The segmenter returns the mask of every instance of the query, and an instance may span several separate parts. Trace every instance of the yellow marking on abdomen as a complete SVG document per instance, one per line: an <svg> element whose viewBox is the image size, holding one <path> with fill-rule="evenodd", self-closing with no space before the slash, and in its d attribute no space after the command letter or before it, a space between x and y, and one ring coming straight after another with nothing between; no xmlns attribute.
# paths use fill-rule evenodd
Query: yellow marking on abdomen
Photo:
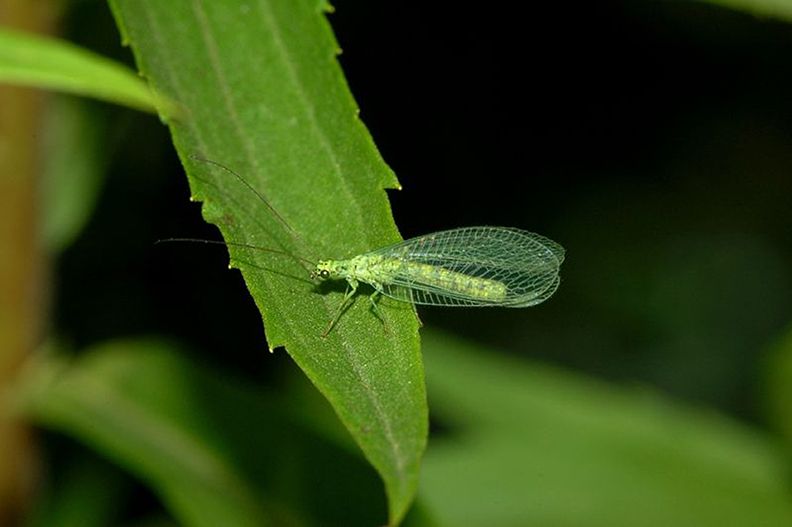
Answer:
<svg viewBox="0 0 792 527"><path fill-rule="evenodd" d="M466 295L484 300L498 301L505 299L507 292L506 286L502 283L495 280L471 276L461 273L449 270L439 266L412 262L398 262L398 266L403 274L406 271L421 282L439 289Z"/></svg>

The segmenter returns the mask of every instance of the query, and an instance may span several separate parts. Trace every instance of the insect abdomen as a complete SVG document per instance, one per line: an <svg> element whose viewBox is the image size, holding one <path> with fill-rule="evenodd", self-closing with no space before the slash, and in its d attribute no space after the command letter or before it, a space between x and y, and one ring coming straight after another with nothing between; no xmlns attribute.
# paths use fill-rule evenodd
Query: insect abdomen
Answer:
<svg viewBox="0 0 792 527"><path fill-rule="evenodd" d="M507 289L503 283L490 279L471 276L463 273L449 270L439 266L413 262L399 262L400 273L404 275L408 274L414 278L415 282L441 290L468 296L476 299L496 302L506 299Z"/></svg>

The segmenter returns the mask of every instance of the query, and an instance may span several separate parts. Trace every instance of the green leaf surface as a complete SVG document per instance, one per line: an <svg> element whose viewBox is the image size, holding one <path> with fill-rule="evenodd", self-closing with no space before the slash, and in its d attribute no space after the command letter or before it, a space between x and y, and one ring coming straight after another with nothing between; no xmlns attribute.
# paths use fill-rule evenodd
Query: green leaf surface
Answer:
<svg viewBox="0 0 792 527"><path fill-rule="evenodd" d="M176 110L164 99L157 100L145 82L123 65L98 55L67 42L0 27L0 83L8 83L64 92L103 100L153 113L156 104L168 115L176 114Z"/></svg>
<svg viewBox="0 0 792 527"><path fill-rule="evenodd" d="M399 185L379 155L361 121L336 59L338 48L323 12L328 5L315 0L259 0L254 2L182 0L172 2L117 0L110 1L125 41L131 44L141 71L157 89L185 109L184 118L169 122L176 147L189 173L193 199L203 202L202 212L207 221L218 225L226 241L295 253L309 259L349 257L400 239L389 211L385 190ZM414 495L427 432L427 410L416 320L409 305L386 301L379 303L384 323L372 311L367 299L359 295L326 339L321 336L341 302L343 283L320 288L308 278L307 266L286 256L238 246L231 247L232 265L240 269L261 312L270 348L283 346L331 404L364 453L383 478L390 506L390 522L399 523ZM249 188L229 172L190 157L198 155L230 167L267 199L294 231L288 230Z"/></svg>
<svg viewBox="0 0 792 527"><path fill-rule="evenodd" d="M766 437L726 418L701 409L686 408L647 391L620 388L527 361L500 355L438 333L424 332L428 385L434 413L447 433L432 442L425 459L420 497L443 524L458 526L573 526L642 527L743 525L792 526L792 505L786 460L781 450Z"/></svg>
<svg viewBox="0 0 792 527"><path fill-rule="evenodd" d="M747 12L754 15L765 17L770 17L792 22L792 3L788 0L703 0L709 3L736 10Z"/></svg>
<svg viewBox="0 0 792 527"><path fill-rule="evenodd" d="M192 363L166 343L147 340L112 341L85 351L78 360L68 362L56 356L46 356L30 367L17 392L17 407L35 422L71 434L146 481L180 523L188 527L288 526L319 525L352 527L381 524L386 513L386 504L373 469L356 453L340 447L334 439L328 441L283 410L285 405L280 396Z"/></svg>

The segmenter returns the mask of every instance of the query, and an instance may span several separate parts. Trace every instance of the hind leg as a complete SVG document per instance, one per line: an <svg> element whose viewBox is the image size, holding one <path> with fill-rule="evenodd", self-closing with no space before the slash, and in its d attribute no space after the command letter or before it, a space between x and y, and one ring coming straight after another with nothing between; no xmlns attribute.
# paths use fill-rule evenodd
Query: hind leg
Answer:
<svg viewBox="0 0 792 527"><path fill-rule="evenodd" d="M381 292L375 289L375 290L369 297L371 308L377 318L382 322L385 333L390 333L387 321L378 306L378 300L381 296Z"/></svg>

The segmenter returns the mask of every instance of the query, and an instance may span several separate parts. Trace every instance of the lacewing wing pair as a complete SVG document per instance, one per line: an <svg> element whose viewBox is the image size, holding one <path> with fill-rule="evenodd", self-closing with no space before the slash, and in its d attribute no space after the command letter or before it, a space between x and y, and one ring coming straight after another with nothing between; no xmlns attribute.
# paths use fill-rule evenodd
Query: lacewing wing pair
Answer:
<svg viewBox="0 0 792 527"><path fill-rule="evenodd" d="M368 284L375 290L370 299L376 311L378 295L382 295L414 305L481 307L489 306L519 308L536 305L549 298L556 290L560 281L559 271L566 251L557 243L541 235L511 227L466 227L426 234L342 260L312 260L286 252L262 247L245 246L290 257L312 265L311 278L321 280L345 280L348 285L345 295L322 336L327 336L351 301L360 283ZM296 238L296 233L261 193L234 171L222 164L197 156L189 156L194 160L210 164L231 174L255 194L274 216Z"/></svg>

